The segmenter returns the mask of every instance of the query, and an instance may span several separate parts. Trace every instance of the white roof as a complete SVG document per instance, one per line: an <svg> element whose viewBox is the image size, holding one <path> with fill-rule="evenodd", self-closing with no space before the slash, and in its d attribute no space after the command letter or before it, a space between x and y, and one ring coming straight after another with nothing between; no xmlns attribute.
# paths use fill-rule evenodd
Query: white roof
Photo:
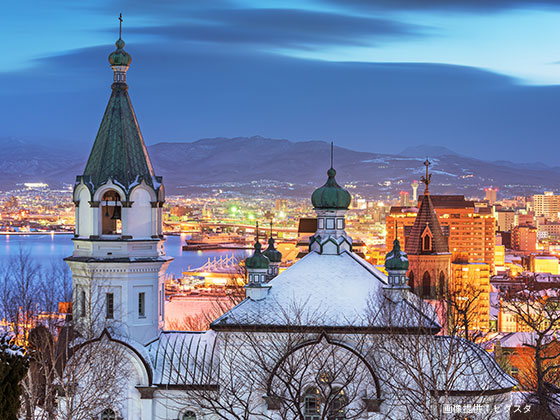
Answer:
<svg viewBox="0 0 560 420"><path fill-rule="evenodd" d="M242 302L212 323L213 328L241 325L280 326L371 327L386 327L389 321L378 315L383 295L383 287L387 285L387 276L363 259L353 253L345 252L336 255L311 252L268 283L271 287L266 297L258 301L247 299ZM419 313L414 308L422 307L422 312L429 316L419 316L398 317L407 321L409 327L418 326L419 321L426 327L439 328L434 310L409 291L404 291L405 299L399 303L390 303L399 311Z"/></svg>
<svg viewBox="0 0 560 420"><path fill-rule="evenodd" d="M198 332L168 331L162 331L158 338L146 346L150 364L153 372L153 383L161 385L206 385L213 377L212 373L217 366L218 360L215 356L215 335L214 331Z"/></svg>

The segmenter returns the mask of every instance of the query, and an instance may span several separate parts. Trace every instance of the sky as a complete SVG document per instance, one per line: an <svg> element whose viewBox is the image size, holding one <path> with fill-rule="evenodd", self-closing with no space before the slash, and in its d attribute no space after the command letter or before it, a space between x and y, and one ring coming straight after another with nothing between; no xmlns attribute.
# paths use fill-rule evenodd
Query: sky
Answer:
<svg viewBox="0 0 560 420"><path fill-rule="evenodd" d="M560 120L557 116L560 95L560 0L183 0L83 0L24 0L4 4L0 20L0 138L16 138L46 144L76 148L88 154L110 94L112 74L107 58L118 36L118 14L123 13L123 38L133 59L128 75L129 92L146 142L189 141L212 137L261 136L295 141L316 140L334 141L338 146L379 153L397 153L408 147L424 144L448 147L456 152L486 160L506 160L560 165Z"/></svg>

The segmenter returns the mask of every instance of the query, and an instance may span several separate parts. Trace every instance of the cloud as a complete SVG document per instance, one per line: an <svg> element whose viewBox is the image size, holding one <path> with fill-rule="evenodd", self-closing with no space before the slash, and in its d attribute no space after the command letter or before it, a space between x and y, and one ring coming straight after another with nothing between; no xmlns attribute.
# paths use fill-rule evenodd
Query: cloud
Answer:
<svg viewBox="0 0 560 420"><path fill-rule="evenodd" d="M342 146L374 152L397 152L407 146L420 144L445 145L462 154L489 159L539 160L544 149L551 164L560 151L560 144L556 141L560 126L555 112L560 86L521 86L513 79L474 68L434 64L394 63L340 63L298 59L263 53L235 54L197 44L188 44L178 49L173 45L131 44L126 46L134 59L128 75L131 97L146 140L150 143L167 140L193 140L206 137L255 135L296 140L322 139L335 141ZM0 103L4 103L2 135L40 135L71 140L89 151L109 96L112 76L107 60L111 46L92 48L43 60L32 70L4 76L0 81Z"/></svg>
<svg viewBox="0 0 560 420"><path fill-rule="evenodd" d="M337 5L345 9L354 7L364 10L381 10L385 9L398 10L455 10L477 12L493 12L516 8L534 8L554 6L560 6L560 0L324 0L324 4Z"/></svg>
<svg viewBox="0 0 560 420"><path fill-rule="evenodd" d="M214 11L200 11L191 13L187 19L179 23L157 26L127 28L127 32L160 36L170 39L214 43L226 45L251 46L274 48L294 48L305 49L320 46L351 45L369 45L395 38L424 36L428 29L419 25L410 25L387 19L373 18L295 9L222 9Z"/></svg>

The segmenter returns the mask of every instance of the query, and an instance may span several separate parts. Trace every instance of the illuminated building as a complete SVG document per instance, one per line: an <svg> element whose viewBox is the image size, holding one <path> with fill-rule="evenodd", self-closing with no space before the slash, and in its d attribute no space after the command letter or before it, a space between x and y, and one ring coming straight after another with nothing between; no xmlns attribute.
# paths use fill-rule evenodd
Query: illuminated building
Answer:
<svg viewBox="0 0 560 420"><path fill-rule="evenodd" d="M489 309L490 273L488 264L479 263L455 262L451 264L452 276L452 283L449 289L453 292L452 299L460 305L461 299L473 299L473 303L470 307L470 314L468 314L470 324L469 329L487 331L489 328Z"/></svg>
<svg viewBox="0 0 560 420"><path fill-rule="evenodd" d="M545 216L548 220L555 221L559 220L560 206L560 195L556 195L552 192L546 192L543 194L533 195L533 209L536 216Z"/></svg>
<svg viewBox="0 0 560 420"><path fill-rule="evenodd" d="M468 201L461 195L431 195L431 201L435 211L439 218L439 222L444 232L448 237L449 250L452 254L452 261L457 257L463 254L468 254L468 262L479 262L488 264L493 272L495 264L495 219L491 213L491 209L486 207L475 207L474 201ZM386 219L387 234L386 239L386 249L391 249L395 234L395 226L398 231L398 239L406 244L405 233L414 223L417 213L408 208L392 207Z"/></svg>
<svg viewBox="0 0 560 420"><path fill-rule="evenodd" d="M411 204L409 198L409 193L406 191L401 191L399 195L400 195L400 205L404 207L408 206Z"/></svg>
<svg viewBox="0 0 560 420"><path fill-rule="evenodd" d="M538 238L542 238L555 237L557 238L560 237L560 223L556 222L552 222L552 223L547 222L543 224L539 223L537 228L537 232Z"/></svg>
<svg viewBox="0 0 560 420"><path fill-rule="evenodd" d="M554 256L536 255L531 255L529 259L529 268L531 272L536 273L547 273L556 275L559 274L559 269L558 258Z"/></svg>
<svg viewBox="0 0 560 420"><path fill-rule="evenodd" d="M494 257L495 270L496 272L505 270L505 246L500 244L496 244L495 247L495 259Z"/></svg>
<svg viewBox="0 0 560 420"><path fill-rule="evenodd" d="M497 225L499 231L510 231L516 223L516 213L512 210L497 210L495 213L496 217Z"/></svg>
<svg viewBox="0 0 560 420"><path fill-rule="evenodd" d="M425 186L424 194L421 198L418 212L412 225L405 234L405 251L408 255L410 265L408 274L410 287L420 296L427 299L435 299L446 292L449 284L450 264L451 253L449 251L447 239L444 234L433 206L428 187L432 175L427 173L430 162L426 160L426 176L421 178Z"/></svg>
<svg viewBox="0 0 560 420"><path fill-rule="evenodd" d="M511 237L512 247L514 250L521 251L528 253L535 252L537 249L537 229L530 225L520 225L513 228Z"/></svg>
<svg viewBox="0 0 560 420"><path fill-rule="evenodd" d="M493 205L497 200L497 192L498 190L499 189L490 187L491 188L485 188L485 199L490 203L488 204Z"/></svg>
<svg viewBox="0 0 560 420"><path fill-rule="evenodd" d="M418 203L417 202L418 197L417 192L419 185L418 181L416 180L415 179L411 185L413 193L412 199L412 203L414 204Z"/></svg>

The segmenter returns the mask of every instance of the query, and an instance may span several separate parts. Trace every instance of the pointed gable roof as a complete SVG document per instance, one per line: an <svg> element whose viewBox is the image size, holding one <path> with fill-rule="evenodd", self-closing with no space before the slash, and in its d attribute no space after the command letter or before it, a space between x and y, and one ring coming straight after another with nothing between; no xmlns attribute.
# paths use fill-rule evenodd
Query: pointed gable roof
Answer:
<svg viewBox="0 0 560 420"><path fill-rule="evenodd" d="M110 55L109 60L115 73L115 82L111 86L112 92L93 146L82 176L77 177L77 182L83 181L93 193L101 186L110 180L122 187L128 196L132 187L144 181L157 191L161 184L161 177L156 177L148 154L128 92L125 75L130 63L130 57L125 65L120 62L115 64L114 53ZM124 43L120 38L117 42L117 53L129 55L122 50Z"/></svg>
<svg viewBox="0 0 560 420"><path fill-rule="evenodd" d="M94 191L110 179L119 183L127 189L134 183L139 183L143 178L148 185L153 185L152 178L155 174L127 91L127 84L115 83L112 88L112 92L91 152L83 174L84 181L91 183Z"/></svg>
<svg viewBox="0 0 560 420"><path fill-rule="evenodd" d="M406 238L405 251L408 255L434 254L449 253L448 243L447 239L444 235L432 202L429 193L425 193L423 197L414 223L409 234ZM422 244L423 234L425 231L427 227L432 235L431 251L422 251Z"/></svg>

